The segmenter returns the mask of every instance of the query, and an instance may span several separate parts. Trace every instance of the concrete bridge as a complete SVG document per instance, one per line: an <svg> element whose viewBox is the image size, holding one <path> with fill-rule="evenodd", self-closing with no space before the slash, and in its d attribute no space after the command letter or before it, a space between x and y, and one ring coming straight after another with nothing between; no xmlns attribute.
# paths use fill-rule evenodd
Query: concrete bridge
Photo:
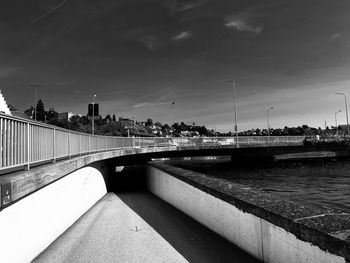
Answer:
<svg viewBox="0 0 350 263"><path fill-rule="evenodd" d="M79 211L74 220L78 218L103 196L104 190L96 194L94 190L103 188L99 180L89 183L89 177L70 177L74 172L89 167L93 169L94 173L101 175L107 187L116 175L116 168L124 165L145 163L153 159L176 157L203 156L229 155L236 161L260 159L271 159L274 155L323 152L325 155L334 156L341 154L348 154L347 150L336 147L307 147L303 146L304 137L259 137L239 137L238 141L233 138L158 138L154 137L144 138L135 138L100 136L79 133L44 124L0 114L0 164L1 204L0 221L5 220L1 216L6 214L12 206L47 186L56 185L62 177L71 180L72 190L64 188L57 190L57 196L63 195L67 197L65 206L70 207ZM71 206L68 196L74 198L76 191L86 196L86 190L83 186L89 184L89 198L84 204L84 208ZM5 221L4 226L8 225L8 229L14 229L10 221ZM0 247L9 246L6 242L0 243ZM54 213L64 213L64 207ZM56 237L62 233L57 231ZM7 233L10 237L14 233Z"/></svg>
<svg viewBox="0 0 350 263"><path fill-rule="evenodd" d="M80 133L41 123L14 117L8 115L0 114L0 159L1 209L63 176L89 164L99 161L109 162L109 167L120 166L130 164L144 163L156 158L199 156L228 155L238 158L270 157L276 154L306 151L315 151L315 149L302 147L304 136L266 137L257 136L249 137L239 137L238 141L231 137L188 137L173 138L157 137L144 137L140 138L130 137L123 137L101 136Z"/></svg>

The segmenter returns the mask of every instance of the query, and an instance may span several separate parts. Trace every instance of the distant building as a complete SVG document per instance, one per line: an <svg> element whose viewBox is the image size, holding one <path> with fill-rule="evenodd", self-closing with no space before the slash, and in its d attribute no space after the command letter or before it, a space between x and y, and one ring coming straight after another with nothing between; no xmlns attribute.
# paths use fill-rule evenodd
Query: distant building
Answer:
<svg viewBox="0 0 350 263"><path fill-rule="evenodd" d="M187 131L182 131L180 132L180 136L185 137L195 137L199 136L199 132L197 131L189 131L185 130Z"/></svg>
<svg viewBox="0 0 350 263"><path fill-rule="evenodd" d="M131 128L135 125L135 121L132 119L127 118L119 117L119 120L118 120L121 124L127 128Z"/></svg>
<svg viewBox="0 0 350 263"><path fill-rule="evenodd" d="M62 113L58 113L58 120L60 121L67 120L69 121L72 116L79 115L77 116L81 117L81 114L79 114L71 112L64 112Z"/></svg>
<svg viewBox="0 0 350 263"><path fill-rule="evenodd" d="M1 92L1 89L0 91L0 112L4 114L11 115L12 115L10 110Z"/></svg>
<svg viewBox="0 0 350 263"><path fill-rule="evenodd" d="M136 136L141 137L146 136L144 137L152 136L152 134L147 131L146 127L145 127L138 123L137 123L132 119L120 117L118 121L120 124L122 128L122 133L125 137L126 135L131 136Z"/></svg>
<svg viewBox="0 0 350 263"><path fill-rule="evenodd" d="M11 111L11 113L13 116L25 119L27 119L31 120L33 118L27 114L23 112L15 111Z"/></svg>

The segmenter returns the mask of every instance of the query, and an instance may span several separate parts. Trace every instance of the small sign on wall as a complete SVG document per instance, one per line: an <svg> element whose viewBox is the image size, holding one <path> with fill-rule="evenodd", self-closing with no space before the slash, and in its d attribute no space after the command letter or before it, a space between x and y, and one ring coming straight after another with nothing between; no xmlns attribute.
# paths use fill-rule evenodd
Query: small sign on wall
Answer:
<svg viewBox="0 0 350 263"><path fill-rule="evenodd" d="M7 184L2 184L1 187L1 206L5 206L11 202L11 183L5 183Z"/></svg>

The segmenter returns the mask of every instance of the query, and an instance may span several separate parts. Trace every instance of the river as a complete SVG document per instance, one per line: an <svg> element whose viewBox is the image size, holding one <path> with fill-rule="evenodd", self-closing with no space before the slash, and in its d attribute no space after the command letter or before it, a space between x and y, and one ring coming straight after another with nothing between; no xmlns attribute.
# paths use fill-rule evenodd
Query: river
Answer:
<svg viewBox="0 0 350 263"><path fill-rule="evenodd" d="M208 158L193 158L189 160L176 160L166 161L171 165L201 173L218 178L245 185L249 187L275 193L294 201L317 206L325 206L340 209L346 212L350 212L350 160L331 160L323 161L317 160L305 162L297 161L287 161L264 165L233 165L229 157L210 157Z"/></svg>

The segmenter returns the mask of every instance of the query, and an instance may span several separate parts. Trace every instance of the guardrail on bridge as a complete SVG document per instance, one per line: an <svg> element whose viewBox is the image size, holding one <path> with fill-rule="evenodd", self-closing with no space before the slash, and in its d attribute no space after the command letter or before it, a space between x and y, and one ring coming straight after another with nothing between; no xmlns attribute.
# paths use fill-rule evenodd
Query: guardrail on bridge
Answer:
<svg viewBox="0 0 350 263"><path fill-rule="evenodd" d="M259 136L239 137L237 142L235 138L231 137L125 137L102 136L86 134L73 131L42 123L2 114L0 114L0 172L11 168L22 167L28 169L33 165L44 162L55 161L59 159L111 150L150 147L176 147L180 149L184 147L218 147L222 146L231 147L239 147L261 145L301 144L305 136Z"/></svg>

